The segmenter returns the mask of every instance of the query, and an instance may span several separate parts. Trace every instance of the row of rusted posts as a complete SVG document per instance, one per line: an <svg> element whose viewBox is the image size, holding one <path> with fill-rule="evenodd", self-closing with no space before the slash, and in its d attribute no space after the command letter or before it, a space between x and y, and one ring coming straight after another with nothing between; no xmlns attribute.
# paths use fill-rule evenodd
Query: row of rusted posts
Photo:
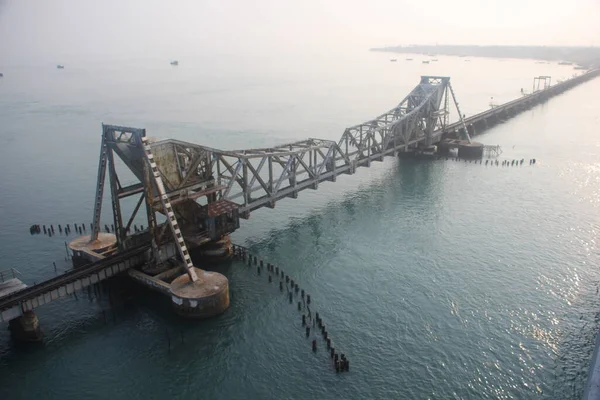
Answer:
<svg viewBox="0 0 600 400"><path fill-rule="evenodd" d="M493 166L493 165L498 166L520 166L524 164L525 159L516 160L503 160L501 163L497 160L485 160L484 164L482 159L475 160L463 159L467 164L467 162L477 164L481 164ZM447 157L444 159L455 161L461 161L461 158ZM529 165L533 165L537 162L535 158L529 160Z"/></svg>
<svg viewBox="0 0 600 400"><path fill-rule="evenodd" d="M71 229L71 224L64 225L58 224L57 227L59 234L67 235L71 234L73 230L81 235L87 231L86 224L81 224L79 225L75 223ZM35 224L30 226L30 234L32 235L44 233L50 237L56 234L53 223L47 227L48 226L44 225ZM115 229L114 224L109 225L105 223L104 229L106 233L114 233ZM133 228L135 232L141 232L145 229L143 225L138 226L134 223ZM91 232L92 228L92 222L89 225ZM130 227L128 231L132 230Z"/></svg>
<svg viewBox="0 0 600 400"><path fill-rule="evenodd" d="M350 362L344 353L338 354L324 322L318 312L315 313L314 318L310 307L311 303L311 296L301 288L298 282L285 273L282 268L270 263L266 263L266 267L268 275L268 282L272 283L274 279L279 281L279 290L282 294L285 288L287 292L286 296L290 304L293 304L295 295L297 300L297 310L302 313L301 317L302 325L305 329L306 337L309 338L311 333L311 326L315 333L311 342L313 352L317 352L317 341L316 336L319 331L326 345L333 366L337 372L349 371ZM259 277L265 265L263 259L249 253L247 248L233 244L233 257L244 262L248 267L255 266Z"/></svg>

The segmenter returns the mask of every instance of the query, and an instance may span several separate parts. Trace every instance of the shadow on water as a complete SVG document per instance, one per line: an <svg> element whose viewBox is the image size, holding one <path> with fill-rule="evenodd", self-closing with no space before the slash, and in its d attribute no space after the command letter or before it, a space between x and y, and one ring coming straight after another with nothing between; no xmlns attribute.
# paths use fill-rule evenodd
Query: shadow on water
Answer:
<svg viewBox="0 0 600 400"><path fill-rule="evenodd" d="M436 187L436 180L440 178L441 172L440 163L410 159L399 159L394 166L368 185L350 193L344 200L330 203L320 210L315 211L306 217L291 221L287 226L273 229L265 240L256 242L248 240L251 251L273 253L285 243L293 242L298 246L310 248L314 246L327 245L328 230L333 226L343 230L347 228L364 215L366 210L382 212L398 201L418 202L433 210L442 197ZM77 337L128 321L134 320L140 312L151 314L156 323L166 330L171 329L175 331L192 331L196 334L205 334L230 323L228 314L199 323L177 317L171 310L169 299L131 281L125 276L104 282L96 288L79 294L80 300L89 300L93 305L78 304L77 307L90 308L79 315L76 321L56 321L50 329L45 330L45 342L36 346L23 345L11 340L0 346L0 353L5 362L23 352L42 351L48 346L58 346ZM230 279L232 307L240 294L235 272L235 262L225 261L223 262L198 262L203 269L221 272ZM42 327L49 325L44 319L52 316L45 316L40 319ZM58 308L71 305L66 304L58 305Z"/></svg>
<svg viewBox="0 0 600 400"><path fill-rule="evenodd" d="M333 226L344 229L350 226L367 214L381 214L403 203L409 206L419 203L421 215L433 215L440 209L443 201L442 185L444 161L437 161L414 159L397 159L395 165L387 170L378 178L367 185L350 192L342 201L332 201L322 208L311 212L308 216L291 220L286 226L272 229L265 238L260 240L247 239L246 244L253 252L274 252L284 242L296 242L299 246L301 237L303 241L310 241L311 245L318 245L328 230Z"/></svg>

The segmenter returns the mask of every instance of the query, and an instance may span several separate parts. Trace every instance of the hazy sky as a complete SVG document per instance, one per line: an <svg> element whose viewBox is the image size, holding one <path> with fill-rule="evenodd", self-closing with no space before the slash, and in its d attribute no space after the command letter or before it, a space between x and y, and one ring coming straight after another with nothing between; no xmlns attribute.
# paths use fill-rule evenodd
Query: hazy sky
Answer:
<svg viewBox="0 0 600 400"><path fill-rule="evenodd" d="M172 1L135 0L0 0L0 63L74 56L99 57L128 55L142 57L149 54L162 56L220 52L256 53L361 48L400 44L489 44L600 45L600 0L506 0L496 1L474 0L370 0L208 0Z"/></svg>

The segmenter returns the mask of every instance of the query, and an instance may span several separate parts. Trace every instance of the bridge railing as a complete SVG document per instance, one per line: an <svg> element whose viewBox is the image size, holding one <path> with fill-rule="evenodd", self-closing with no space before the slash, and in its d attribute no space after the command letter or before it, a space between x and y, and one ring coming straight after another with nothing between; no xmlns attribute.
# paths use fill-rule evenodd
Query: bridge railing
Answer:
<svg viewBox="0 0 600 400"><path fill-rule="evenodd" d="M121 252L85 266L69 270L62 274L35 285L22 289L0 299L0 311L8 307L10 307L20 302L52 290L66 283L91 275L101 269L147 251L151 247L148 243L128 250Z"/></svg>
<svg viewBox="0 0 600 400"><path fill-rule="evenodd" d="M515 106L518 104L542 97L547 93L551 93L557 90L565 89L581 81L584 81L592 78L600 74L600 69L595 69L565 81L560 82L545 89L536 91L505 103L491 108L475 115L467 117L464 121L466 124L470 124L482 119L484 119L502 112ZM459 121L451 124L445 127L445 130L454 130L462 127L462 123Z"/></svg>
<svg viewBox="0 0 600 400"><path fill-rule="evenodd" d="M14 268L10 268L8 269L0 270L0 282L4 282L11 279L15 279L20 277L21 273L17 270Z"/></svg>

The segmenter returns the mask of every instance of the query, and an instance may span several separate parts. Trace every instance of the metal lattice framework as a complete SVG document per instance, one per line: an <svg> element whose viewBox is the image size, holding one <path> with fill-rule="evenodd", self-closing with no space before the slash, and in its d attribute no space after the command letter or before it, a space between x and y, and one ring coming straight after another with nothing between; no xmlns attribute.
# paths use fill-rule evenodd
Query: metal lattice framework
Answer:
<svg viewBox="0 0 600 400"><path fill-rule="evenodd" d="M109 183L115 231L119 245L122 246L131 229L132 223L142 204L145 203L149 230L152 234L155 249L168 235L167 228L169 224L158 227L156 213L161 213L168 217L173 210L165 209L163 195L168 196L169 206L179 210L184 206L190 206L190 202L196 198L216 190L210 170L210 154L201 146L175 140L168 140L151 143L152 161L148 159L147 150L146 131L141 129L110 125L103 125L97 184L94 209L91 240L97 239L100 229L102 202L107 168L109 173ZM121 184L115 163L115 153L139 182L125 186ZM136 195L140 195L136 205L128 220L124 224L121 206L121 200Z"/></svg>
<svg viewBox="0 0 600 400"><path fill-rule="evenodd" d="M335 181L339 174L353 174L357 167L370 166L372 161L383 161L384 156L393 156L421 145L429 146L440 138L448 123L450 94L457 109L466 139L470 140L448 77L422 76L419 84L394 108L372 120L346 129L339 141L311 139L266 148L234 151L225 151L171 139L154 142L147 140L145 130L104 124L103 129L91 240L96 239L100 230L100 218L106 171L108 166L114 223L119 246L123 248L133 220L145 199L148 221L154 252L158 254L160 246L169 235L168 224L157 225L156 212L175 219L171 231L183 244L182 233L196 245L210 239L198 224L202 224L202 216L231 215L232 209L247 219L252 211L264 206L273 208L278 200L287 197L297 198L299 191L309 188L316 190L321 181ZM114 153L120 158L139 182L126 186L121 185L116 171ZM120 200L137 194L141 195L127 223L123 225ZM205 205L201 206L195 201L205 197ZM234 224L226 228L231 230L238 226Z"/></svg>
<svg viewBox="0 0 600 400"><path fill-rule="evenodd" d="M264 206L274 207L276 201L286 197L296 198L299 191L308 188L317 189L320 181L334 181L339 174L353 174L358 166L370 166L372 161L382 161L385 156L396 155L420 144L430 145L440 137L447 122L449 112L448 89L451 89L448 77L438 77L424 76L416 87L396 107L372 120L346 129L339 142L317 139L310 139L268 148L234 151L224 151L206 148L212 155L212 167L216 172L217 182L227 187L220 196L239 204L240 215L247 218L250 212ZM458 106L452 91L453 102Z"/></svg>

